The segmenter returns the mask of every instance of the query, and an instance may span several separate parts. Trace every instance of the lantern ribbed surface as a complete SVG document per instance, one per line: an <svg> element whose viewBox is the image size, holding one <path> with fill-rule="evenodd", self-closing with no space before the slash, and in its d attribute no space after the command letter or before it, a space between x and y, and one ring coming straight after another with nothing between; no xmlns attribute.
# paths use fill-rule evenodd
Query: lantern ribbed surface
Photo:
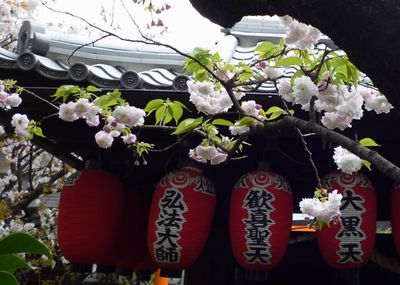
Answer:
<svg viewBox="0 0 400 285"><path fill-rule="evenodd" d="M395 246L398 254L400 255L400 185L398 184L392 188L391 193L390 205L391 207L391 221L392 233Z"/></svg>
<svg viewBox="0 0 400 285"><path fill-rule="evenodd" d="M285 179L277 174L269 171L253 171L242 176L234 187L231 198L230 205L229 227L231 244L235 259L244 269L267 271L277 266L284 256L287 248L290 236L291 230L293 206L293 196L289 185Z"/></svg>
<svg viewBox="0 0 400 285"><path fill-rule="evenodd" d="M336 224L329 227L325 226L317 234L318 243L322 256L330 266L336 269L358 269L364 266L369 259L373 251L374 244L376 233L376 196L375 191L370 181L365 175L359 174L348 174L340 172L334 172L325 176L322 181L323 187L327 188L329 192L337 189L343 196L340 209L341 213L340 221Z"/></svg>
<svg viewBox="0 0 400 285"><path fill-rule="evenodd" d="M115 264L116 259L115 244L122 215L123 190L123 186L117 177L105 171L93 169L86 169L81 172L79 177L72 185L68 185L63 188L60 199L58 221L58 240L61 252L64 257L72 263L85 264L97 264L110 265Z"/></svg>
<svg viewBox="0 0 400 285"><path fill-rule="evenodd" d="M148 248L153 259L161 268L172 269L181 269L186 268L192 264L199 256L207 240L212 223L216 199L214 187L211 181L202 175L200 170L189 167L185 167L180 170L172 172L163 177L157 185L153 195L149 219L148 236Z"/></svg>
<svg viewBox="0 0 400 285"><path fill-rule="evenodd" d="M146 270L155 271L157 267L151 258L147 246L147 235L148 219L150 207L150 199L146 199L143 194L135 190L133 186L130 185L125 188L124 196L123 215L119 231L117 248L118 252L118 256L117 267L123 269L132 269L136 271Z"/></svg>

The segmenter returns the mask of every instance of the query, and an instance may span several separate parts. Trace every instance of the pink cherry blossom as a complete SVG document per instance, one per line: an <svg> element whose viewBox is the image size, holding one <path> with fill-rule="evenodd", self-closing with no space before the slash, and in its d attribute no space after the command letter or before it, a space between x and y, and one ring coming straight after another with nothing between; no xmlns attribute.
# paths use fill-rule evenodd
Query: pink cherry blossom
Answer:
<svg viewBox="0 0 400 285"><path fill-rule="evenodd" d="M112 144L114 139L112 135L102 130L103 131L100 131L95 134L95 138L96 142L99 146L100 147L105 149L111 147Z"/></svg>

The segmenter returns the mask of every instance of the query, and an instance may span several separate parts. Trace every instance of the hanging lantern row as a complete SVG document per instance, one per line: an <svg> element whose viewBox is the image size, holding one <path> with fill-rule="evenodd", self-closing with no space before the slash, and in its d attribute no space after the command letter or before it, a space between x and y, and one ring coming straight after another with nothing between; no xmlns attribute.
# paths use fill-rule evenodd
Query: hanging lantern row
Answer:
<svg viewBox="0 0 400 285"><path fill-rule="evenodd" d="M147 201L133 186L124 186L114 175L101 170L89 169L83 170L75 183L65 186L61 194L58 223L58 238L61 252L71 263L84 264L115 265L121 269L146 270L153 271L157 268L174 269L183 269L192 265L202 252L211 228L216 201L214 185L196 168L187 167L180 170L172 172L163 177L156 187L151 201ZM270 171L253 171L242 176L233 188L230 204L229 229L233 254L237 262L245 269L267 271L277 266L285 254L291 233L293 196L289 185L284 178ZM343 195L341 210L342 215L338 223L329 227L324 227L317 235L318 244L322 255L328 264L335 268L355 269L364 266L372 254L376 229L376 201L375 192L371 183L363 174L351 175L335 172L323 177L323 186L329 190L336 190ZM392 196L392 226L397 248L400 253L400 208L393 207L400 204L400 186L393 188Z"/></svg>

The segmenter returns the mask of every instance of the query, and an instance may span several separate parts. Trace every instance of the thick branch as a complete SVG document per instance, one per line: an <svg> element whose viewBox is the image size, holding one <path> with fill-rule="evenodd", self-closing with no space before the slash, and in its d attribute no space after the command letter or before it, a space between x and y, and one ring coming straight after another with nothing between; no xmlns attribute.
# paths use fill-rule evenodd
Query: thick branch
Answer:
<svg viewBox="0 0 400 285"><path fill-rule="evenodd" d="M278 121L267 124L263 131L273 130L285 127L295 127L305 132L315 133L319 137L325 139L335 144L342 146L361 158L370 162L384 174L391 178L395 181L400 183L400 168L392 163L375 151L365 147L341 134L316 124L312 122L303 120L292 116L286 116Z"/></svg>

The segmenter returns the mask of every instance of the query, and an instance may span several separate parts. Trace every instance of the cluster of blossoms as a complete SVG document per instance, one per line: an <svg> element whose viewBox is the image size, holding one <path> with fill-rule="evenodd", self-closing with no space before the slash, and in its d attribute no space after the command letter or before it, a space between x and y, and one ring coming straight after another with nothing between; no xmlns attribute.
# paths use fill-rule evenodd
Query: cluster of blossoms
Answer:
<svg viewBox="0 0 400 285"><path fill-rule="evenodd" d="M17 107L22 103L22 99L21 99L19 94L18 93L14 93L8 94L10 93L6 92L6 88L3 82L1 80L0 82L0 107L8 109L8 108L13 107Z"/></svg>
<svg viewBox="0 0 400 285"><path fill-rule="evenodd" d="M318 85L314 84L310 78L306 76L295 78L293 88L290 84L290 79L284 78L279 80L277 86L280 94L285 101L301 105L301 109L309 111L311 99L315 98L315 110L323 114L321 121L324 126L330 129L337 129L343 130L351 126L352 121L361 119L363 115L363 105L368 111L373 110L377 113L388 113L393 107L384 96L374 89L366 87L360 85L356 88L351 89L344 85L335 85L330 83L330 75L327 73Z"/></svg>
<svg viewBox="0 0 400 285"><path fill-rule="evenodd" d="M144 124L144 119L145 113L142 109L132 106L117 106L114 110L111 116L107 116L107 123L102 130L96 133L95 138L97 144L102 148L107 148L111 147L115 137L119 137L124 131L130 128L140 126ZM136 136L129 132L121 137L124 143L128 145L136 142Z"/></svg>
<svg viewBox="0 0 400 285"><path fill-rule="evenodd" d="M27 139L30 135L30 133L28 129L30 121L26 115L22 115L22 114L17 113L12 116L11 126L12 125L15 129L15 134L16 134L22 138L23 138Z"/></svg>
<svg viewBox="0 0 400 285"><path fill-rule="evenodd" d="M216 165L221 163L225 161L226 160L228 155L224 152L220 151L219 149L214 146L204 146L200 145L195 148L196 149L191 149L189 152L189 157L194 160L201 163L205 163L209 162L213 165Z"/></svg>
<svg viewBox="0 0 400 285"><path fill-rule="evenodd" d="M258 104L253 100L248 100L250 101L245 101L241 102L241 107L245 113L247 115L261 122L265 120L264 116L260 115L260 111L262 108L262 106ZM249 131L250 127L246 125L242 125L238 122L234 122L236 123L228 128L233 136L242 134Z"/></svg>
<svg viewBox="0 0 400 285"><path fill-rule="evenodd" d="M224 88L222 89L217 89L214 83L210 81L198 82L188 81L187 84L190 95L189 99L195 106L198 111L209 115L226 112L233 104L227 92ZM237 100L240 100L245 94L241 92L234 92L234 95Z"/></svg>
<svg viewBox="0 0 400 285"><path fill-rule="evenodd" d="M102 148L110 148L115 138L118 137L123 133L130 128L140 126L144 124L145 111L141 109L133 106L126 106L118 105L113 111L111 115L106 116L106 120L107 124L103 127L101 131L97 132L95 136L96 143ZM91 102L85 98L80 98L75 102L71 101L60 105L60 109L58 114L60 119L70 122L77 120L81 118L85 119L87 124L92 127L97 127L100 123L100 116L102 109L95 104L95 101ZM133 144L136 140L136 136L129 132L122 136L123 143L128 144Z"/></svg>
<svg viewBox="0 0 400 285"><path fill-rule="evenodd" d="M322 189L315 191L315 198L303 198L299 205L302 213L311 217L316 220L315 226L318 226L318 222L322 222L326 224L335 223L339 219L341 214L340 210L342 195L337 193L337 190L335 190L330 193L328 193L326 189Z"/></svg>
<svg viewBox="0 0 400 285"><path fill-rule="evenodd" d="M18 29L21 23L25 20L27 20L33 16L34 16L40 3L40 0L6 0L0 2L0 19L1 17L0 26L0 42L5 41L8 37L15 37L18 33ZM11 38L9 38L9 42L11 42ZM12 48L12 45L8 46Z"/></svg>
<svg viewBox="0 0 400 285"><path fill-rule="evenodd" d="M264 61L262 61L258 63L257 62L256 67L257 69L262 72L263 75L270 80L274 80L278 79L284 75L284 69L272 66L271 66Z"/></svg>
<svg viewBox="0 0 400 285"><path fill-rule="evenodd" d="M317 43L321 36L321 32L317 29L309 25L304 24L299 22L288 16L281 17L283 23L287 29L285 40L286 44L291 45L302 50L307 49L311 49Z"/></svg>
<svg viewBox="0 0 400 285"><path fill-rule="evenodd" d="M100 108L85 98L81 98L74 102L70 102L61 104L58 114L60 119L68 122L72 122L81 118L85 119L87 124L90 126L97 126L100 124L99 115L98 115L102 108Z"/></svg>

